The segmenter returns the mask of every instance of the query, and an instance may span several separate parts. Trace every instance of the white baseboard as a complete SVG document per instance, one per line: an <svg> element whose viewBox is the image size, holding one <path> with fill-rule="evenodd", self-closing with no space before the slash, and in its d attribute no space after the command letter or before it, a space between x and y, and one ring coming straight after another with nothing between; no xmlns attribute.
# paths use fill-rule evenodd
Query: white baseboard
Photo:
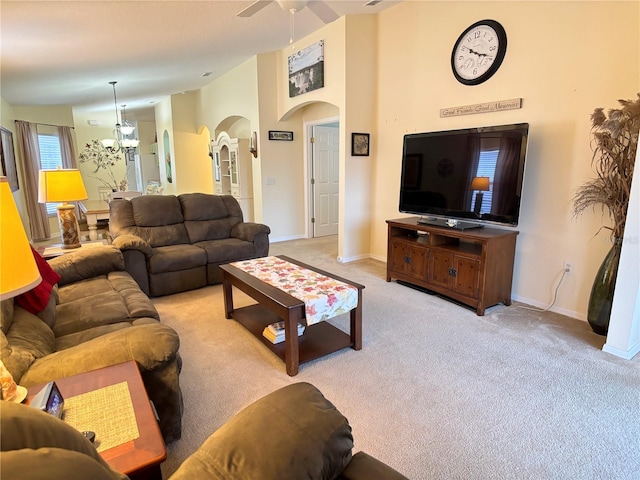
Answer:
<svg viewBox="0 0 640 480"><path fill-rule="evenodd" d="M616 347L610 346L606 342L602 349L603 351L614 355L627 360L631 360L634 356L640 353L640 342L637 343L627 350L622 350Z"/></svg>
<svg viewBox="0 0 640 480"><path fill-rule="evenodd" d="M308 238L303 234L299 234L301 235L285 236L286 237L271 238L269 239L270 243L277 243L286 241L303 239Z"/></svg>
<svg viewBox="0 0 640 480"><path fill-rule="evenodd" d="M363 254L365 255L358 255L351 257L343 257L337 256L337 261L341 263L348 263L354 261L371 258L371 256L367 254Z"/></svg>
<svg viewBox="0 0 640 480"><path fill-rule="evenodd" d="M554 306L549 309L550 311L573 318L586 322L587 321L586 314L577 312L563 308ZM548 306L548 304L544 304L536 300L516 295L512 295L512 300L516 301L542 309L546 309Z"/></svg>

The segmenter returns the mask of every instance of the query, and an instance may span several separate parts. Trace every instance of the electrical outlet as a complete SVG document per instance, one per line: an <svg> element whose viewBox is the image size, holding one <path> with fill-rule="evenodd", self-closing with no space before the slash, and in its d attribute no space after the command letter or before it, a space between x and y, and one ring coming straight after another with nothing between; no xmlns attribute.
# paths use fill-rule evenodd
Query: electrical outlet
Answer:
<svg viewBox="0 0 640 480"><path fill-rule="evenodd" d="M573 273L574 266L572 262L569 262L565 261L564 264L563 269L566 275L572 275Z"/></svg>

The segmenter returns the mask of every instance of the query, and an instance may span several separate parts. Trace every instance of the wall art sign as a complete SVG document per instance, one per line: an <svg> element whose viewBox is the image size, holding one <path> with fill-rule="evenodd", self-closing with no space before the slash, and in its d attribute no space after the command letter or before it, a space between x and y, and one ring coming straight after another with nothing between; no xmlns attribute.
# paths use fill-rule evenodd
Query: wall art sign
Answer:
<svg viewBox="0 0 640 480"><path fill-rule="evenodd" d="M293 132L291 131L268 131L268 140L287 141L293 141Z"/></svg>
<svg viewBox="0 0 640 480"><path fill-rule="evenodd" d="M489 113L522 108L522 97L513 99L494 101L463 106L451 107L440 109L440 118L448 117L484 113Z"/></svg>
<svg viewBox="0 0 640 480"><path fill-rule="evenodd" d="M290 98L324 87L324 40L320 40L288 57L289 89L289 96Z"/></svg>

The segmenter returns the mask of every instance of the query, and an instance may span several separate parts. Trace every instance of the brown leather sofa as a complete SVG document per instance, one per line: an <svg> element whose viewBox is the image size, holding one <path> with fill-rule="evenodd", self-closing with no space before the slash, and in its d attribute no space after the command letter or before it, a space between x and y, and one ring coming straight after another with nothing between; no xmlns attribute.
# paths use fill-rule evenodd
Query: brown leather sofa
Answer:
<svg viewBox="0 0 640 480"><path fill-rule="evenodd" d="M78 250L50 260L49 265L62 277L52 291L44 310L33 313L19 306L17 297L2 301L0 305L0 347L1 359L17 383L27 387L135 359L139 367L145 387L160 417L160 428L167 443L180 438L183 404L179 381L181 363L178 334L170 327L160 323L158 313L149 299L125 270L123 254L114 246L102 246Z"/></svg>
<svg viewBox="0 0 640 480"><path fill-rule="evenodd" d="M110 202L109 226L112 243L123 251L127 270L147 295L160 296L176 293L222 282L221 264L268 255L270 229L266 225L243 221L242 211L236 199L229 195L213 195L201 193L190 193L179 195L145 195L128 200L118 199Z"/></svg>
<svg viewBox="0 0 640 480"><path fill-rule="evenodd" d="M322 394L317 388L308 383L297 383L282 388L249 405L216 431L179 467L169 480L195 479L202 480L259 479L264 480L300 479L319 480L408 480L404 476L382 462L363 452L352 454L354 444L352 430L346 418ZM38 479L57 478L71 479L122 480L125 476L111 469L82 435L59 419L30 407L3 401L1 410L0 437L0 466L4 478Z"/></svg>

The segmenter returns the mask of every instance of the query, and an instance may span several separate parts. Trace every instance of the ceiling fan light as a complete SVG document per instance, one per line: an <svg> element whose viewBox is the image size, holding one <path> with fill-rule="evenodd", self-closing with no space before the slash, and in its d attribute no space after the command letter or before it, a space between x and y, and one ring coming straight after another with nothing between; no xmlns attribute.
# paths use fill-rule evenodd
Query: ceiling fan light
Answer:
<svg viewBox="0 0 640 480"><path fill-rule="evenodd" d="M285 0L276 0L280 7L284 10L289 12L292 10L295 12L302 10L307 4L307 1Z"/></svg>

